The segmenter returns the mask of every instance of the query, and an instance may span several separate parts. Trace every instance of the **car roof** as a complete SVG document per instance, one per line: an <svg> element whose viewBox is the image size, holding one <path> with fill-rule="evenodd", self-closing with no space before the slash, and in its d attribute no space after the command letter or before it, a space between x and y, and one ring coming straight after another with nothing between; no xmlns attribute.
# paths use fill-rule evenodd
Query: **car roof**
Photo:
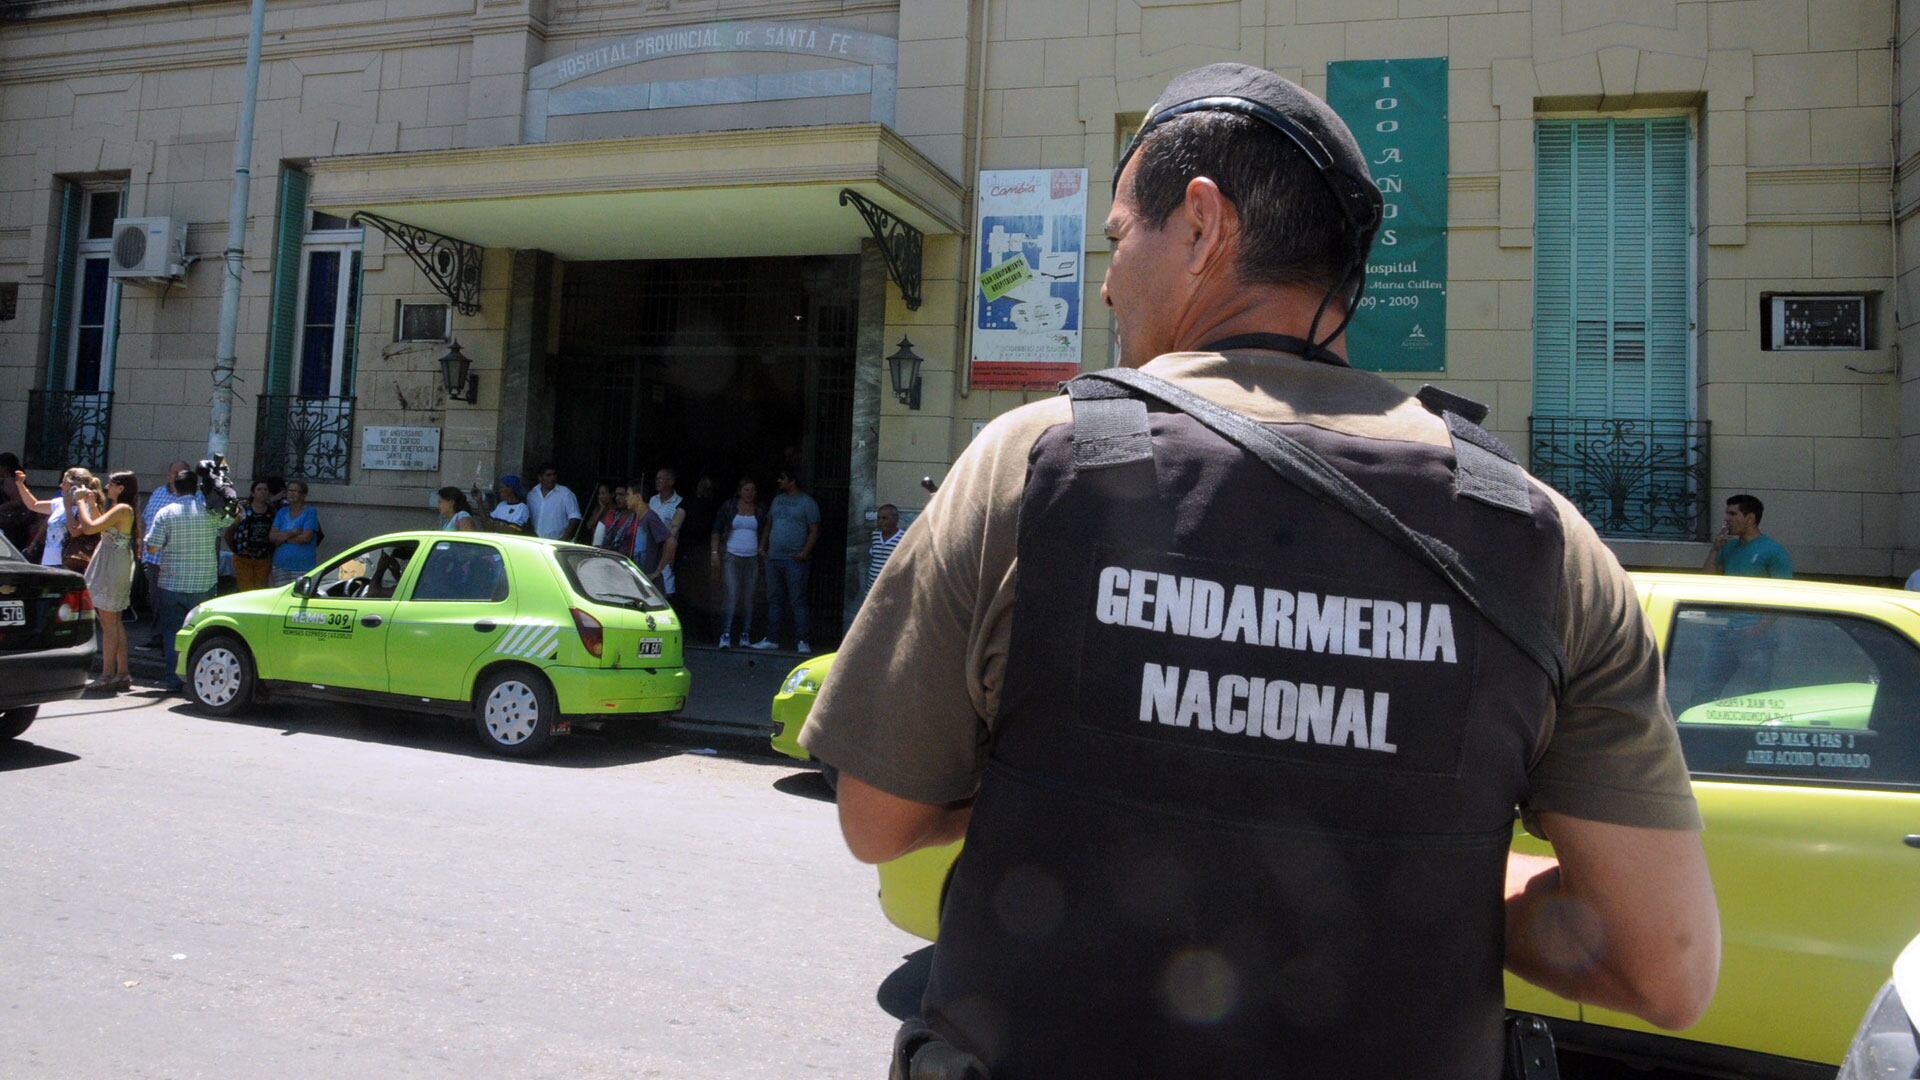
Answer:
<svg viewBox="0 0 1920 1080"><path fill-rule="evenodd" d="M367 546L401 540L483 540L510 549L527 550L552 549L569 547L592 551L600 550L589 546L525 535L479 531L454 531L439 529L425 530L406 530L379 535L344 549L350 551Z"/></svg>
<svg viewBox="0 0 1920 1080"><path fill-rule="evenodd" d="M1889 603L1920 613L1920 593L1903 589L1798 579L1782 579L1721 575L1704 573L1631 571L1629 575L1637 584L1671 591L1700 599L1752 602L1771 600L1807 603L1825 603L1844 608L1850 604Z"/></svg>

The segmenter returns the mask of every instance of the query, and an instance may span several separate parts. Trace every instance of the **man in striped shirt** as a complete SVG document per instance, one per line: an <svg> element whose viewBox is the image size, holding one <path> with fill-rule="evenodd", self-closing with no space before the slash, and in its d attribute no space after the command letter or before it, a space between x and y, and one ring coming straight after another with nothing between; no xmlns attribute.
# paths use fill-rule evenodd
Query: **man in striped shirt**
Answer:
<svg viewBox="0 0 1920 1080"><path fill-rule="evenodd" d="M156 558L153 599L167 670L165 685L168 692L179 692L184 686L176 671L175 636L192 607L214 597L217 583L219 534L224 523L209 515L196 493L197 482L194 472L183 469L174 474L171 490L176 500L156 513L146 536L146 551Z"/></svg>
<svg viewBox="0 0 1920 1080"><path fill-rule="evenodd" d="M869 590L897 545L905 530L900 526L898 510L893 504L883 504L876 511L876 529L871 533L868 561L866 585Z"/></svg>
<svg viewBox="0 0 1920 1080"><path fill-rule="evenodd" d="M153 523L159 512L182 497L174 494L172 488L173 479L180 471L190 471L187 461L177 459L171 462L149 497L143 515L140 535L144 536L151 531ZM140 572L146 579L150 614L157 612L155 592L157 588L154 579L157 574L158 556L149 551L142 550ZM157 619L154 621L152 633L145 645L149 648L159 648L163 645Z"/></svg>

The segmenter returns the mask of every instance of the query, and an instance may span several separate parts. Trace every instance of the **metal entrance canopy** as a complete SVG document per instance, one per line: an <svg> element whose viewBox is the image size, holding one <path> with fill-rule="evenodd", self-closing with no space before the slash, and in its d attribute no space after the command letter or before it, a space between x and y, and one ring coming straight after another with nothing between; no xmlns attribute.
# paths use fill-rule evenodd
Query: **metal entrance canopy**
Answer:
<svg viewBox="0 0 1920 1080"><path fill-rule="evenodd" d="M344 217L363 212L481 248L542 249L568 260L662 259L858 253L861 240L873 237L888 250L889 270L917 307L919 268L904 266L909 250L916 265L919 244L902 242L903 233L958 234L966 221L963 187L882 124L863 124L639 137L585 142L339 156L312 161L311 208Z"/></svg>

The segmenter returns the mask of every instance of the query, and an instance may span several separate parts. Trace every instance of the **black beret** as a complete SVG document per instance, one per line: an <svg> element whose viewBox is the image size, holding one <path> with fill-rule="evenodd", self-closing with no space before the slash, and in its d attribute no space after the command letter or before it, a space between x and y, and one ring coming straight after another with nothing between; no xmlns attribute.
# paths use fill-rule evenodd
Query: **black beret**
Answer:
<svg viewBox="0 0 1920 1080"><path fill-rule="evenodd" d="M1364 253L1380 220L1382 199L1370 176L1365 158L1347 124L1321 98L1270 71L1239 63L1216 63L1175 76L1154 104L1115 167L1115 180L1149 131L1176 116L1203 111L1224 111L1246 116L1275 129L1306 154L1329 184L1355 231L1366 240L1359 249Z"/></svg>

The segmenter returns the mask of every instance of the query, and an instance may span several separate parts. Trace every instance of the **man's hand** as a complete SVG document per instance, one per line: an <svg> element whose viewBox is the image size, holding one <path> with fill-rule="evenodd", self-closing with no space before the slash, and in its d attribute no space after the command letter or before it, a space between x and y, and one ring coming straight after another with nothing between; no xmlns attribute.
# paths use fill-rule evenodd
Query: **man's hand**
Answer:
<svg viewBox="0 0 1920 1080"><path fill-rule="evenodd" d="M1720 929L1715 899L1699 834L1691 831L1626 827L1542 812L1539 823L1554 844L1558 860L1517 854L1509 856L1506 897L1506 966L1526 980L1569 999L1629 1013L1663 1028L1678 1030L1696 1022L1711 1000L1720 965Z"/></svg>
<svg viewBox="0 0 1920 1080"><path fill-rule="evenodd" d="M886 862L921 848L952 842L964 836L971 816L972 800L946 805L925 804L890 794L843 772L837 783L837 797L840 825L848 847L856 859L871 864Z"/></svg>

